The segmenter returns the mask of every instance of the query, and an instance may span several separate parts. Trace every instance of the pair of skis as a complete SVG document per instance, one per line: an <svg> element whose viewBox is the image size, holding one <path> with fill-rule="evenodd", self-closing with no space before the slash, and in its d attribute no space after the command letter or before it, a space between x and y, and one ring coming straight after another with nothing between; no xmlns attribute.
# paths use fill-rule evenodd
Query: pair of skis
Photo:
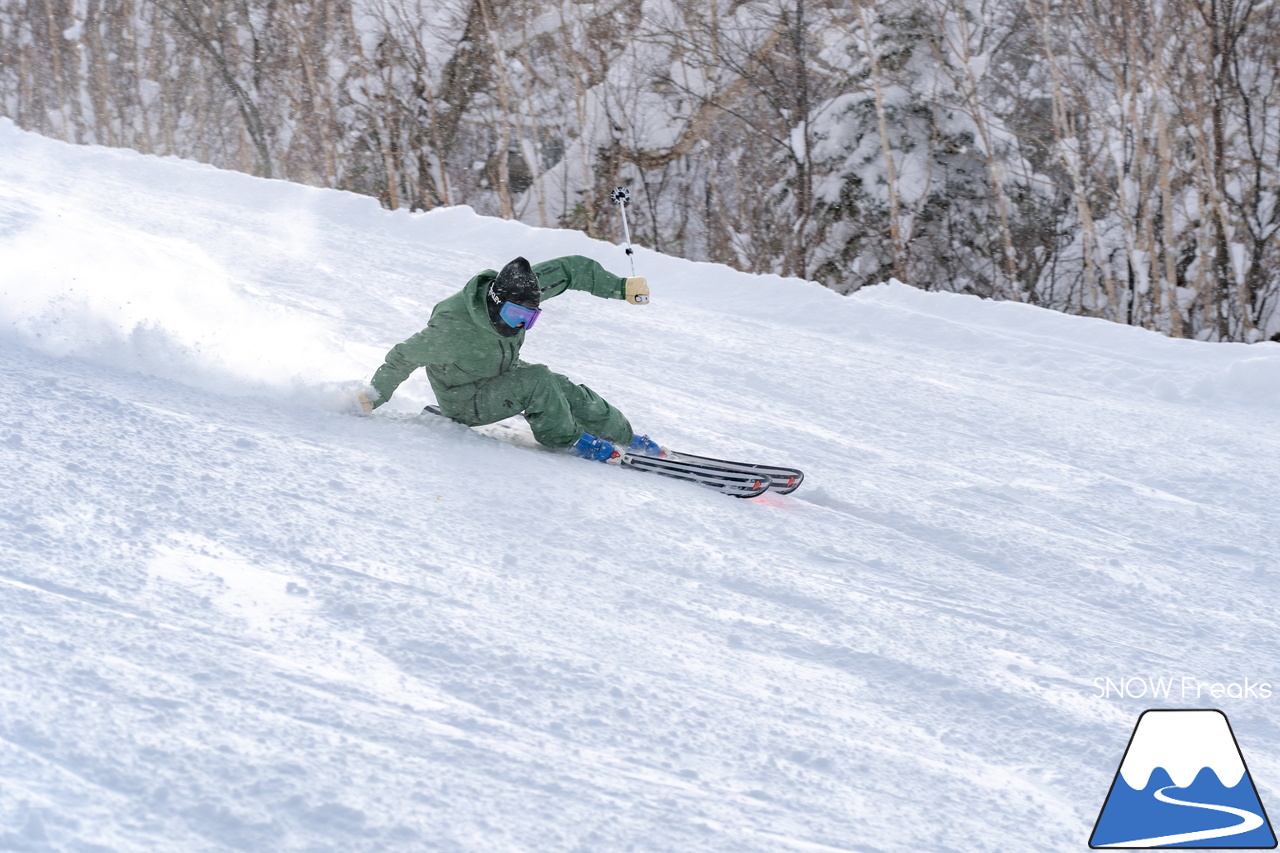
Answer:
<svg viewBox="0 0 1280 853"><path fill-rule="evenodd" d="M655 457L624 454L621 461L622 466L697 483L737 498L757 497L769 491L779 494L788 494L798 488L804 478L803 472L794 468L730 461L667 450L665 457Z"/></svg>
<svg viewBox="0 0 1280 853"><path fill-rule="evenodd" d="M795 491L803 482L804 474L796 468L731 461L667 450L664 456L656 457L624 453L620 460L620 466L695 483L737 498L756 498L768 491L783 495ZM433 404L424 408L424 413L442 416L440 410Z"/></svg>

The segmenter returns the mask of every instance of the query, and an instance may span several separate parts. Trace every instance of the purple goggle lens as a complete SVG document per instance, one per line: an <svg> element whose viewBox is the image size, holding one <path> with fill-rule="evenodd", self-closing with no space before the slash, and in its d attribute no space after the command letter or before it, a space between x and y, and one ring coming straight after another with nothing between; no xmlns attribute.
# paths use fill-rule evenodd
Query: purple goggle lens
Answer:
<svg viewBox="0 0 1280 853"><path fill-rule="evenodd" d="M532 328L541 312L540 309L533 309L508 301L503 304L498 314L507 324L514 328L523 323L526 330Z"/></svg>

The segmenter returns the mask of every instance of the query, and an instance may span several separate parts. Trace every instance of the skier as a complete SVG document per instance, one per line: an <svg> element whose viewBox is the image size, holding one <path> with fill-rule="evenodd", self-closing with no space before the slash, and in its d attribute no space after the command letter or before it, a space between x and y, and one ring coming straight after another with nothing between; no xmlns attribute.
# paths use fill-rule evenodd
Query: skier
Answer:
<svg viewBox="0 0 1280 853"><path fill-rule="evenodd" d="M643 277L622 278L606 271L598 262L582 256L566 256L532 265L522 256L507 263L499 273L487 269L470 280L459 292L436 304L426 328L391 349L371 380L372 389L357 397L365 413L384 404L415 369L424 366L442 414L469 427L492 423L523 412L538 442L551 448L567 448L577 456L607 462L618 462L623 451L650 456L662 456L663 450L646 436L636 435L624 415L585 385L579 385L541 365L525 363L518 358L526 332L533 328L541 312L541 302L571 289L647 305L650 291Z"/></svg>

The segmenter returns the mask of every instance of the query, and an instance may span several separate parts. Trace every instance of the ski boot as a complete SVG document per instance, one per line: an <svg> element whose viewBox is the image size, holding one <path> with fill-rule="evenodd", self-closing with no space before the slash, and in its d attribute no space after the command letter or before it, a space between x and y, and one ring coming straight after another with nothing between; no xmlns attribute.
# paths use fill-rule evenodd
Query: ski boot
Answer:
<svg viewBox="0 0 1280 853"><path fill-rule="evenodd" d="M609 441L584 432L579 438L569 449L572 454L584 458L609 464L620 464L622 453Z"/></svg>
<svg viewBox="0 0 1280 853"><path fill-rule="evenodd" d="M638 456L659 457L659 458L668 456L666 449L660 446L646 435L635 435L632 440L628 450L629 453Z"/></svg>

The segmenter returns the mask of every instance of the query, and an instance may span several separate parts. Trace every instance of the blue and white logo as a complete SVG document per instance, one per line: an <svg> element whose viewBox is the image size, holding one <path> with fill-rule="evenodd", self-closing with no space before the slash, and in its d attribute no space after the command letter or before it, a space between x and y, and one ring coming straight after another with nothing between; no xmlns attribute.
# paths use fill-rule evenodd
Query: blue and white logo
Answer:
<svg viewBox="0 0 1280 853"><path fill-rule="evenodd" d="M1278 844L1225 714L1216 710L1148 710L1140 716L1090 839L1090 848L1161 848L1274 849Z"/></svg>

